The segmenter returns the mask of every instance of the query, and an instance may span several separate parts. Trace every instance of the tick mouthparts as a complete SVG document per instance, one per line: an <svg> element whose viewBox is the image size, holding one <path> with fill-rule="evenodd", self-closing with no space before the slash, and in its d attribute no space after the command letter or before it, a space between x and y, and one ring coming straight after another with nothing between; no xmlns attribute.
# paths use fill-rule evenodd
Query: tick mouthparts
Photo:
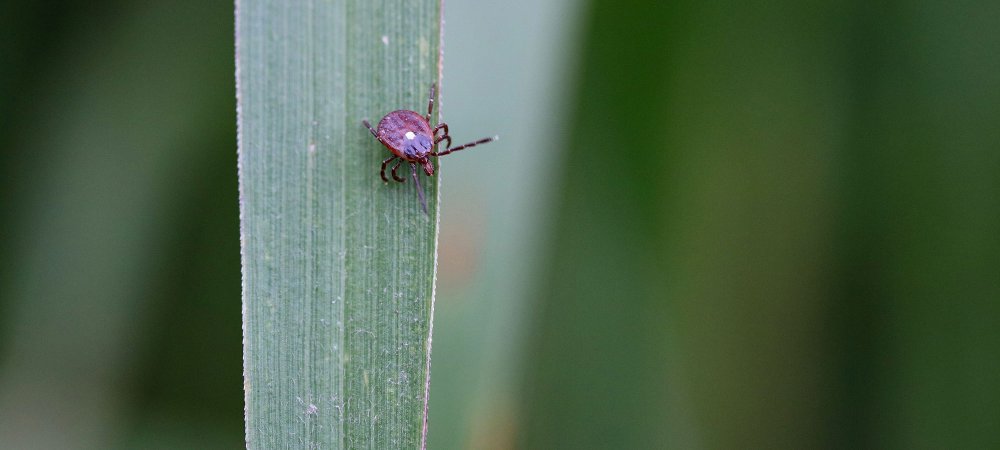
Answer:
<svg viewBox="0 0 1000 450"><path fill-rule="evenodd" d="M434 172L434 168L432 162L428 159L422 163L425 173L429 176L433 176Z"/></svg>

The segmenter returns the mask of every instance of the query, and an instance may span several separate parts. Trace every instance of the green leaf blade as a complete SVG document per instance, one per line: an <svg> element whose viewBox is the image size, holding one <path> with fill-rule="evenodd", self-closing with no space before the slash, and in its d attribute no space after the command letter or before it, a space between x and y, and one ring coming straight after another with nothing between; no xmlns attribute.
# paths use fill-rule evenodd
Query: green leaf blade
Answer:
<svg viewBox="0 0 1000 450"><path fill-rule="evenodd" d="M423 441L437 236L437 178L419 177L428 197L429 215L422 213L412 182L385 184L378 175L380 161L390 154L360 124L365 117L373 122L394 109L424 110L430 83L439 79L439 5L437 1L401 2L315 2L285 8L281 2L244 1L237 4L237 72L240 115L240 197L244 284L244 351L247 439L248 448L418 447Z"/></svg>

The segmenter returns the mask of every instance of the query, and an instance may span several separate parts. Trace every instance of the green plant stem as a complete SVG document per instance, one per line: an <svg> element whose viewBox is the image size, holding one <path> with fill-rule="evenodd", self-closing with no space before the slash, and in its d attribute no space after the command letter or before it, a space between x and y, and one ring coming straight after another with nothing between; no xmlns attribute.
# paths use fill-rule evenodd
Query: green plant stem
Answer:
<svg viewBox="0 0 1000 450"><path fill-rule="evenodd" d="M437 0L306 2L289 6L275 0L237 1L237 84L239 107L239 151L247 445L251 448L415 448L424 443L438 212L438 179L420 176L427 194L429 215L423 214L412 182L385 184L378 175L379 165L388 153L360 123L365 118L375 121L393 109L423 109L430 84L440 78L440 6Z"/></svg>

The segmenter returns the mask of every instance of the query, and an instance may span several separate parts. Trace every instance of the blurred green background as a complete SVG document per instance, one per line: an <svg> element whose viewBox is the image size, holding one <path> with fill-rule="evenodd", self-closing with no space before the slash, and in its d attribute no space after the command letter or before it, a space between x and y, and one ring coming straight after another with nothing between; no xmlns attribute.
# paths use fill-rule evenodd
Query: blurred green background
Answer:
<svg viewBox="0 0 1000 450"><path fill-rule="evenodd" d="M444 161L439 287L434 342L430 448L1000 448L1000 109L1000 2L664 2L595 0L507 1L448 0L442 109L457 141L496 133L501 142ZM243 446L241 349L232 3L193 1L148 4L121 1L7 2L0 10L0 448L237 448Z"/></svg>

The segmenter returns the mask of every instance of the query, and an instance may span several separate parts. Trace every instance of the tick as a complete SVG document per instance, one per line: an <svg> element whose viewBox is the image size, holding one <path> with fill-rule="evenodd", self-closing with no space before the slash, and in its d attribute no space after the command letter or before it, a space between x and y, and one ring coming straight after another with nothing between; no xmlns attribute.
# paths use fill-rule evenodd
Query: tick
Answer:
<svg viewBox="0 0 1000 450"><path fill-rule="evenodd" d="M407 162L410 166L413 179L423 211L427 214L427 206L423 191L418 178L417 165L420 165L427 176L434 176L435 169L430 157L440 157L457 151L498 140L497 136L484 138L455 147L451 147L452 141L447 123L441 122L432 128L430 122L436 96L436 84L431 84L426 116L422 116L417 112L409 110L396 110L384 116L374 129L366 119L362 121L371 134L391 152L392 156L382 161L380 174L382 179L387 183L386 170L390 163L395 162L390 170L393 180L402 183L406 179L397 175L397 170L403 162ZM445 150L437 151L438 143L446 141Z"/></svg>

